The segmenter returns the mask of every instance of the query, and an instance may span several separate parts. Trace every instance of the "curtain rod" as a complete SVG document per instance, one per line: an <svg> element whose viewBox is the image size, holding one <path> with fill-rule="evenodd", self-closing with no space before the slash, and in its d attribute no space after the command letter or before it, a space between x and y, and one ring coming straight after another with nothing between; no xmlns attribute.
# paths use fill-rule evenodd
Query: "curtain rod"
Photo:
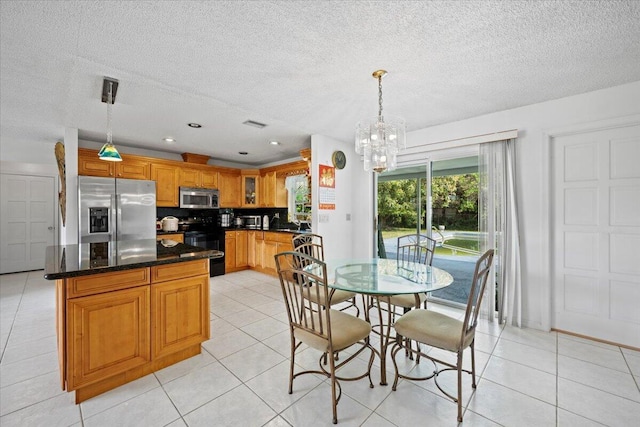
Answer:
<svg viewBox="0 0 640 427"><path fill-rule="evenodd" d="M454 139L432 143L421 144L416 146L408 147L405 152L408 154L415 154L414 150L417 149L417 152L431 151L454 148L468 146L478 144L503 140L517 138L519 130L515 129L467 137Z"/></svg>

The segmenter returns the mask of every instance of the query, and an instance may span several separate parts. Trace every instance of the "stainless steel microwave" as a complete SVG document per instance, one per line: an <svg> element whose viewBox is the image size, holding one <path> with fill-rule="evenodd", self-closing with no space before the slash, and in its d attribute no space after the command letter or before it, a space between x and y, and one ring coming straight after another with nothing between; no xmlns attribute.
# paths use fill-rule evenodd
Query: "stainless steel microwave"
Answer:
<svg viewBox="0 0 640 427"><path fill-rule="evenodd" d="M261 229L261 216L257 215L247 215L245 216L240 216L243 220L243 224L245 228L252 229Z"/></svg>
<svg viewBox="0 0 640 427"><path fill-rule="evenodd" d="M180 187L179 192L179 204L180 208L203 209L219 209L219 191L215 189Z"/></svg>

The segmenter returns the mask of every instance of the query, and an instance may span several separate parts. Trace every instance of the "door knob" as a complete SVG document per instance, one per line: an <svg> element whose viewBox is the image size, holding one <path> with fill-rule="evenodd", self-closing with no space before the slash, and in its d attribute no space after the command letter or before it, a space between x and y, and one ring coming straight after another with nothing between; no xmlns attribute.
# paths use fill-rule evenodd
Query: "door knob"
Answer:
<svg viewBox="0 0 640 427"><path fill-rule="evenodd" d="M49 230L54 230L54 227L53 226L49 226L48 229Z"/></svg>

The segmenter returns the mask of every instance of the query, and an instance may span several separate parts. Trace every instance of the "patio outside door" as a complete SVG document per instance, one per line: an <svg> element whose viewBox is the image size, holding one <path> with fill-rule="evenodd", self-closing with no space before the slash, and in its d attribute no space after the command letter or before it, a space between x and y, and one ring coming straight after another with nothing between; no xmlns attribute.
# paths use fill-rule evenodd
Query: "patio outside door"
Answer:
<svg viewBox="0 0 640 427"><path fill-rule="evenodd" d="M469 156L469 149L459 156L450 153L446 159L434 161L426 160L426 164L398 169L378 176L378 186L377 203L380 232L379 237L379 257L395 258L397 253L397 235L419 233L428 235L438 241L433 266L447 270L454 278L454 284L442 290L431 293L431 297L450 304L459 305L466 304L476 261L478 257L478 222L477 211L478 181L478 161L477 148Z"/></svg>

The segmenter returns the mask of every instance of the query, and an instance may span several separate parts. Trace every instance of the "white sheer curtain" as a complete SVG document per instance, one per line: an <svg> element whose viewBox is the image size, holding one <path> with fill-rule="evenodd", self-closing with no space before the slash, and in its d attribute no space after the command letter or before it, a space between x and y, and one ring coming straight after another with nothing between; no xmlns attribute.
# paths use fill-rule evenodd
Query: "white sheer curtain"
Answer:
<svg viewBox="0 0 640 427"><path fill-rule="evenodd" d="M509 324L521 326L521 283L520 250L515 185L515 139L480 144L479 166L480 184L479 213L481 234L484 238L480 245L483 252L493 247L496 251L493 266L495 281L488 282L481 309L482 316L493 321L497 303L499 305L498 322L505 321Z"/></svg>

